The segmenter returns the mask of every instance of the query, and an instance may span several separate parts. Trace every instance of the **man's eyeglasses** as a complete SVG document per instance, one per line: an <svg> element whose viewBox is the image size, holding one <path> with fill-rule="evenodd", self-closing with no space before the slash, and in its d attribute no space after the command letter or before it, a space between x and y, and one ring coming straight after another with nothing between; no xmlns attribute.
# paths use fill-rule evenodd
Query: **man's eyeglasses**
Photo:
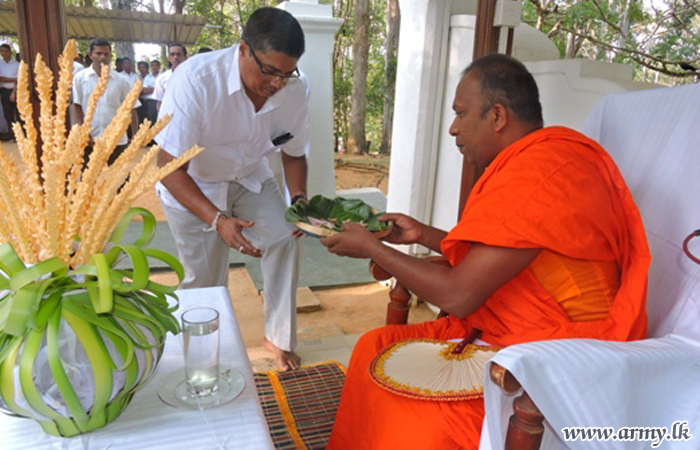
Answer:
<svg viewBox="0 0 700 450"><path fill-rule="evenodd" d="M287 82L290 79L300 78L300 73L297 67L293 71L286 73L282 73L275 69L271 69L264 66L255 53L252 47L248 46L250 52L258 66L261 73L265 76L274 77L281 81Z"/></svg>

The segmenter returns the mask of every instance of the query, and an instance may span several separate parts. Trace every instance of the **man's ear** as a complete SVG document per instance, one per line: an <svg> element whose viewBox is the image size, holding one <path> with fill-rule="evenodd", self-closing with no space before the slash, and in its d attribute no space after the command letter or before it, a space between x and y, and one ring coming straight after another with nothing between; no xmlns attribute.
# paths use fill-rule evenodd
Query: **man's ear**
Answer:
<svg viewBox="0 0 700 450"><path fill-rule="evenodd" d="M492 116L492 121L495 132L501 132L506 126L508 124L509 118L508 110L500 103L496 103L492 108L491 112Z"/></svg>
<svg viewBox="0 0 700 450"><path fill-rule="evenodd" d="M239 43L239 52L241 56L245 56L246 51L248 51L248 45L245 41L241 40Z"/></svg>

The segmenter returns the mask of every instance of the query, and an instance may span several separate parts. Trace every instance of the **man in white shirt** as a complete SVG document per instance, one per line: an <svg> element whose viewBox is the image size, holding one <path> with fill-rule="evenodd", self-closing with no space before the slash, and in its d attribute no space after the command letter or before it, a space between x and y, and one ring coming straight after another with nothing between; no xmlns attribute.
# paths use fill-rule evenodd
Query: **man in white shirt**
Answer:
<svg viewBox="0 0 700 450"><path fill-rule="evenodd" d="M122 60L123 71L119 74L126 79L129 84L130 89L134 85L136 81L140 79L139 75L133 71L133 64L132 60L128 57L124 57Z"/></svg>
<svg viewBox="0 0 700 450"><path fill-rule="evenodd" d="M153 75L149 73L149 63L145 61L140 61L137 65L140 79L142 80L142 88L141 95L139 98L141 105L137 111L139 124L143 123L143 120L148 119L155 124L154 117L149 116L149 102L156 102L153 100L149 100L154 90L156 79Z"/></svg>
<svg viewBox="0 0 700 450"><path fill-rule="evenodd" d="M298 369L300 358L292 351L296 345L296 293L299 270L299 248L294 229L284 218L286 207L265 156L281 148L287 188L293 201L305 201L307 172L306 153L308 142L307 88L305 80L299 78L297 63L304 51L304 35L298 22L288 12L274 8L263 8L253 12L244 28L240 45L199 55L180 67L170 80L159 115L172 114L172 121L155 139L163 148L157 159L162 166L197 143L206 149L201 154L163 180L157 190L179 250L179 256L187 271L182 288L228 285L230 248L254 257L261 257L264 285L265 338L262 344L274 354L280 369Z"/></svg>
<svg viewBox="0 0 700 450"><path fill-rule="evenodd" d="M110 70L108 84L105 92L98 102L91 125L91 138L90 145L85 154L86 161L89 156L94 139L101 136L116 114L118 109L124 101L130 90L129 84L124 77L109 69L112 56L110 43L101 37L90 42L89 55L92 61L92 65L76 74L73 81L73 103L76 122L82 125L84 118L84 113L87 108L90 96L95 88L102 70ZM120 155L127 146L128 142L127 134L124 134L109 159L109 165ZM137 127L137 116L134 108L132 112L131 132L135 134ZM141 103L137 101L133 108L139 107Z"/></svg>
<svg viewBox="0 0 700 450"><path fill-rule="evenodd" d="M147 104L148 108L147 116L154 124L158 117L158 107L160 102L156 99L155 94L155 87L157 80L161 74L160 70L161 66L160 61L156 60L152 60L150 64L151 70L151 74L153 77L153 92L149 95Z"/></svg>
<svg viewBox="0 0 700 450"><path fill-rule="evenodd" d="M4 118L9 131L0 137L3 141L12 140L14 135L12 128L12 124L17 121L17 114L16 103L11 100L11 96L13 91L16 86L17 77L18 77L19 64L12 56L11 47L7 44L1 44L0 48L0 100L2 105Z"/></svg>
<svg viewBox="0 0 700 450"><path fill-rule="evenodd" d="M157 77L154 93L154 97L158 104L158 109L163 100L169 79L180 64L187 60L187 50L183 45L176 43L168 44L168 61L171 67L167 70Z"/></svg>

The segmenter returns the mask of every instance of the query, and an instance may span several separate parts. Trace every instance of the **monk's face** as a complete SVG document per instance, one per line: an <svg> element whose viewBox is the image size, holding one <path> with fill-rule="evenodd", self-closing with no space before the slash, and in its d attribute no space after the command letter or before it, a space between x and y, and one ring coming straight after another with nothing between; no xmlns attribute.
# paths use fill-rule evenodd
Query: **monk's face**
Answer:
<svg viewBox="0 0 700 450"><path fill-rule="evenodd" d="M493 153L493 130L488 111L484 112L484 101L481 90L480 76L473 72L469 72L461 80L457 88L453 105L455 117L449 131L456 139L456 145L467 161L483 169L496 157Z"/></svg>

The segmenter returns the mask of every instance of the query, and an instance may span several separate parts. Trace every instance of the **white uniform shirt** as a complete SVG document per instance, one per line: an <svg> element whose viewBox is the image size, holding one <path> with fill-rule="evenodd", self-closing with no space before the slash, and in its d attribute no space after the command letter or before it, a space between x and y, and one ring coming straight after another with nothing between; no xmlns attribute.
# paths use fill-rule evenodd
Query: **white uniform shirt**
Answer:
<svg viewBox="0 0 700 450"><path fill-rule="evenodd" d="M136 81L140 79L140 78L139 74L135 72L131 72L131 74L127 74L127 73L123 71L119 75L123 77L129 84L129 87L132 88L136 82Z"/></svg>
<svg viewBox="0 0 700 450"><path fill-rule="evenodd" d="M9 62L5 62L4 58L0 58L0 76L10 78L18 78L19 63L12 57ZM16 82L0 82L0 87L8 89L12 89L16 86Z"/></svg>
<svg viewBox="0 0 700 450"><path fill-rule="evenodd" d="M157 77L153 97L153 99L160 101L164 100L165 91L169 80L173 73L172 69L169 69L163 72Z"/></svg>
<svg viewBox="0 0 700 450"><path fill-rule="evenodd" d="M148 73L146 76L142 81L142 88L155 88L156 81L156 77L152 74ZM153 93L141 96L141 100L147 100L152 99L153 95Z"/></svg>
<svg viewBox="0 0 700 450"><path fill-rule="evenodd" d="M98 100L92 123L90 135L94 138L101 136L116 114L118 109L130 91L130 87L126 79L113 70L110 70L109 79L106 90L102 97ZM90 96L98 83L99 77L92 66L84 70L77 73L74 78L73 87L73 102L81 106L84 114L86 114ZM122 145L127 143L128 139L126 133L117 144ZM140 104L137 100L134 108L140 107ZM102 70L108 70L104 66Z"/></svg>
<svg viewBox="0 0 700 450"><path fill-rule="evenodd" d="M83 70L85 70L85 66L76 61L73 61L73 74L74 76L79 72Z"/></svg>
<svg viewBox="0 0 700 450"><path fill-rule="evenodd" d="M199 55L180 66L170 81L159 115L172 114L172 121L155 139L172 156L179 156L196 143L206 149L189 162L188 172L208 199L220 210L225 210L229 182L236 181L252 192L261 192L263 182L274 176L264 156L278 149L271 140L290 132L294 137L283 146L284 153L297 158L306 154L308 143L307 86L305 79L292 79L285 87L269 98L258 113L245 92L240 76L238 64L239 52L236 46ZM157 190L162 201L169 206L185 210L160 183Z"/></svg>
<svg viewBox="0 0 700 450"><path fill-rule="evenodd" d="M154 89L153 93L148 96L149 101L150 100L157 100L156 95L157 81L163 73L164 72L159 72L158 75L149 74L149 76L153 77L153 85Z"/></svg>

